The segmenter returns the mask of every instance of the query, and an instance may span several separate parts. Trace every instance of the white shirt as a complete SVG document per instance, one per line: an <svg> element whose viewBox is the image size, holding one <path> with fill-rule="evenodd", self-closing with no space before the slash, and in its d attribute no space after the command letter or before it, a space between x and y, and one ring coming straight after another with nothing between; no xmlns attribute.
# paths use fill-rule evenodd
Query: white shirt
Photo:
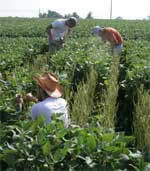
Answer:
<svg viewBox="0 0 150 171"><path fill-rule="evenodd" d="M52 23L52 27L51 31L53 38L53 40L58 40L63 39L63 37L67 34L69 27L66 25L65 24L66 19L58 19L53 22Z"/></svg>
<svg viewBox="0 0 150 171"><path fill-rule="evenodd" d="M63 113L63 115L59 118L63 120L66 127L68 126L69 122L67 107L67 103L65 99L61 98L53 98L49 97L44 100L45 101L39 102L33 105L31 111L30 115L33 120L38 119L36 118L40 115L42 115L46 118L45 119L46 124L50 123L52 114L57 113Z"/></svg>

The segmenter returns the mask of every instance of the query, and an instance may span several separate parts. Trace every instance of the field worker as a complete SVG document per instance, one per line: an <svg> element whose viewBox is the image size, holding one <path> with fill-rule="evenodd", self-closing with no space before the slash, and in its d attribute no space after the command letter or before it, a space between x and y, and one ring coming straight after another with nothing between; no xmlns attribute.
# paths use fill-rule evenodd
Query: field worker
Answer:
<svg viewBox="0 0 150 171"><path fill-rule="evenodd" d="M38 98L34 97L31 93L26 94L26 98L28 101L32 101L37 102L32 106L31 110L30 115L33 120L36 120L39 115L43 115L45 117L45 121L47 125L48 124L51 122L51 118L52 114L56 114L61 113L60 119L64 121L65 128L66 127L68 127L69 123L68 112L67 108L67 104L66 100L61 97L62 95L62 88L58 81L57 77L54 74L50 73L44 73L44 74L38 77L33 77L33 80L35 80L38 86Z"/></svg>
<svg viewBox="0 0 150 171"><path fill-rule="evenodd" d="M49 47L49 51L51 51L55 49L64 47L64 42L67 36L71 33L72 29L72 28L76 26L77 20L75 17L71 17L67 19L58 19L53 22L47 27L48 37Z"/></svg>
<svg viewBox="0 0 150 171"><path fill-rule="evenodd" d="M123 39L119 32L115 29L111 27L108 27L102 28L99 26L95 26L92 31L92 35L99 36L100 36L102 40L106 43L106 42L110 42L109 43L111 47L111 53L114 54L118 54L120 55L122 51L123 45Z"/></svg>

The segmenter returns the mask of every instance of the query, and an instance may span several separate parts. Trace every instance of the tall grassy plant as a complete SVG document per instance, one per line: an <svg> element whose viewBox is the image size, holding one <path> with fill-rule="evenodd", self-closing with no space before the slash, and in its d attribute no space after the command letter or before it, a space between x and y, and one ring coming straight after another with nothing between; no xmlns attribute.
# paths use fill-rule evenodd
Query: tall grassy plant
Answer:
<svg viewBox="0 0 150 171"><path fill-rule="evenodd" d="M116 104L118 93L119 86L118 84L119 66L120 57L118 56L113 56L112 64L110 69L110 73L108 78L109 79L105 81L106 87L106 89L103 94L101 103L103 107L102 107L101 111L102 109L101 114L103 111L104 117L103 124L104 127L113 128L115 127L115 120L117 108L117 104Z"/></svg>
<svg viewBox="0 0 150 171"><path fill-rule="evenodd" d="M90 73L87 75L87 79L88 78L86 82L82 82L78 85L77 89L77 93L74 96L74 101L72 107L72 113L71 111L72 116L71 116L73 121L77 124L81 126L83 126L87 123L91 112L93 108L93 101L94 95L96 84L97 74L95 70L93 68Z"/></svg>
<svg viewBox="0 0 150 171"><path fill-rule="evenodd" d="M138 90L138 99L137 103L135 107L136 108L135 123L134 121L135 127L135 134L137 141L137 146L138 148L143 150L148 148L150 151L150 91L144 90L143 86L141 86Z"/></svg>

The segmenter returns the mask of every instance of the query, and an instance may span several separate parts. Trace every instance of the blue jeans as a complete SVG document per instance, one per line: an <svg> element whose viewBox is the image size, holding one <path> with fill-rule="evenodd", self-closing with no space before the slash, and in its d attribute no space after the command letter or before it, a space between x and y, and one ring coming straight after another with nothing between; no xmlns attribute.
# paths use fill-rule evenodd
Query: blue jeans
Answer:
<svg viewBox="0 0 150 171"><path fill-rule="evenodd" d="M114 54L121 55L123 47L123 44L119 44L121 45L117 45L112 48L112 54Z"/></svg>

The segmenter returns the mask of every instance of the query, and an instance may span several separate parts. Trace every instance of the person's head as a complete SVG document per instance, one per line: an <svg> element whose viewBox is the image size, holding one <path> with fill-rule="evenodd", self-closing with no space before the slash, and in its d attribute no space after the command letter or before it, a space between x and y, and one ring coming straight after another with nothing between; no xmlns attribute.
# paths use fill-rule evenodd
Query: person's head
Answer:
<svg viewBox="0 0 150 171"><path fill-rule="evenodd" d="M74 17L70 17L70 18L66 20L66 25L71 28L76 26L77 22L77 19Z"/></svg>
<svg viewBox="0 0 150 171"><path fill-rule="evenodd" d="M35 80L39 87L38 90L38 96L39 100L43 100L48 97L58 98L62 96L62 88L58 81L57 77L54 74L50 73L45 73L41 75L37 77L37 76L32 78Z"/></svg>
<svg viewBox="0 0 150 171"><path fill-rule="evenodd" d="M49 96L39 85L37 88L37 97L39 101L43 101L45 99L49 97Z"/></svg>
<svg viewBox="0 0 150 171"><path fill-rule="evenodd" d="M95 36L101 36L102 34L103 28L99 26L95 26L92 30L92 35Z"/></svg>

